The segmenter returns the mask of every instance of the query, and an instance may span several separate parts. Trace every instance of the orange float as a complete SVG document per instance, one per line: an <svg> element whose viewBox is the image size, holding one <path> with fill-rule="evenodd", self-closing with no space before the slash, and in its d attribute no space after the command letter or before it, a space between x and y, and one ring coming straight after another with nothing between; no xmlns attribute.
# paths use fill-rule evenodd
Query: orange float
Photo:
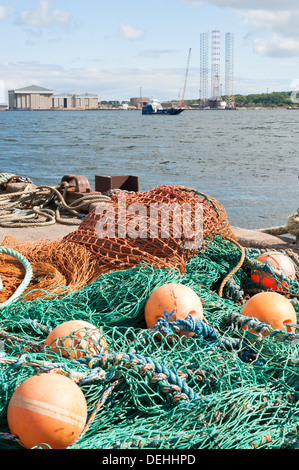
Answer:
<svg viewBox="0 0 299 470"><path fill-rule="evenodd" d="M203 319L203 308L202 303L198 295L189 287L183 284L169 283L159 287L153 291L145 305L145 320L148 328L152 328L156 325L158 318L165 318L164 313L166 310L171 315L168 321L171 322L181 319L185 319L190 314L195 321ZM194 336L193 332L180 331L179 336Z"/></svg>
<svg viewBox="0 0 299 470"><path fill-rule="evenodd" d="M290 301L281 294L274 292L261 292L250 298L244 305L241 313L245 316L256 318L260 321L269 325L274 329L282 329L286 328L286 332L294 332L295 328L287 325L290 324L297 324L297 317L296 312ZM249 329L246 326L245 329Z"/></svg>
<svg viewBox="0 0 299 470"><path fill-rule="evenodd" d="M28 449L37 446L44 448L61 449L65 449L76 441L85 427L87 416L87 404L84 395L79 386L70 379L64 376L54 373L33 376L23 382L17 387L12 396L8 405L7 414L7 419L9 427L11 433L19 438L23 446Z"/></svg>
<svg viewBox="0 0 299 470"><path fill-rule="evenodd" d="M107 350L107 344L106 340L99 330L91 323L81 320L70 320L59 325L52 330L45 341L45 346L49 347L51 351L55 352L56 354L60 354L64 357L74 359L78 359L86 355L97 355L103 353Z"/></svg>
<svg viewBox="0 0 299 470"><path fill-rule="evenodd" d="M295 280L296 274L295 266L291 259L286 255L282 253L273 251L269 251L262 254L256 259L262 263L268 263L271 267L275 268L278 272L284 274L282 275L288 276L291 280ZM281 281L277 283L276 277L269 272L261 271L254 269L251 273L251 280L260 287L270 289L274 291L283 292L287 290L288 286L286 282Z"/></svg>

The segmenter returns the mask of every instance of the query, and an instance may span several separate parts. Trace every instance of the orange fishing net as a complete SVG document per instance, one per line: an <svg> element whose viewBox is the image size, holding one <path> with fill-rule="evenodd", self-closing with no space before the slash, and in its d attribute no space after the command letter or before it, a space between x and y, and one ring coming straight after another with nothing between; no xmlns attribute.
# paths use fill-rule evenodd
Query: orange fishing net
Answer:
<svg viewBox="0 0 299 470"><path fill-rule="evenodd" d="M2 244L20 253L32 264L33 277L23 296L27 301L42 296L47 298L63 294L67 291L75 291L92 282L98 275L117 269L127 269L138 265L143 261L164 268L175 268L184 273L189 259L211 241L216 233L226 238L236 240L228 222L225 210L217 200L190 188L173 186L159 186L149 191L126 194L115 194L109 202L100 205L86 216L78 228L61 240L28 242L19 242L13 237L7 236ZM0 276L2 280L3 288L0 292L0 303L4 302L13 294L24 278L25 269L19 261L8 255L0 255Z"/></svg>
<svg viewBox="0 0 299 470"><path fill-rule="evenodd" d="M187 261L197 252L210 242L215 234L220 234L225 238L236 239L231 229L223 206L217 201L204 194L189 188L173 186L159 186L149 191L123 195L114 195L109 203L104 203L87 215L76 231L66 236L64 240L83 245L95 255L100 265L101 272L113 269L126 269L138 265L142 261L165 268L174 267L184 273ZM189 209L190 218L183 208ZM201 216L200 224L195 222ZM182 229L178 236L178 228ZM195 242L200 239L200 243Z"/></svg>
<svg viewBox="0 0 299 470"><path fill-rule="evenodd" d="M32 300L41 296L48 298L71 291L75 291L96 279L99 273L98 264L93 255L82 246L58 240L48 241L43 240L34 242L18 242L13 236L6 236L2 245L12 249L23 255L30 262L33 271L33 275L30 283L24 293L25 300ZM3 303L12 295L23 280L25 275L25 269L21 262L12 256L1 253L0 260L0 272L3 288L0 292L0 302Z"/></svg>

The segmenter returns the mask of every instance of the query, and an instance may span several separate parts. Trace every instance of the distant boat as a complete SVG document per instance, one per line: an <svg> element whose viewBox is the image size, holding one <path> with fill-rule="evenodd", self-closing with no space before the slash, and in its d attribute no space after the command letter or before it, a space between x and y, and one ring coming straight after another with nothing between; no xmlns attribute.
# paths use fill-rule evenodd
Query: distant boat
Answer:
<svg viewBox="0 0 299 470"><path fill-rule="evenodd" d="M147 115L177 115L184 111L184 108L168 108L164 109L161 104L161 103L156 100L152 100L152 101L142 107L142 114Z"/></svg>

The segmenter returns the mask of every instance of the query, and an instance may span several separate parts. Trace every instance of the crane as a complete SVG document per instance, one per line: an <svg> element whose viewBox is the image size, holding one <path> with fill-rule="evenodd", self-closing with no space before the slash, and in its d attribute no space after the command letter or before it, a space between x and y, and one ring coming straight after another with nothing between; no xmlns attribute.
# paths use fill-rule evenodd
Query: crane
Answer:
<svg viewBox="0 0 299 470"><path fill-rule="evenodd" d="M186 88L187 79L189 68L190 59L191 53L191 48L189 48L188 58L186 70L184 85L182 97L180 101L180 107L184 107L184 100Z"/></svg>

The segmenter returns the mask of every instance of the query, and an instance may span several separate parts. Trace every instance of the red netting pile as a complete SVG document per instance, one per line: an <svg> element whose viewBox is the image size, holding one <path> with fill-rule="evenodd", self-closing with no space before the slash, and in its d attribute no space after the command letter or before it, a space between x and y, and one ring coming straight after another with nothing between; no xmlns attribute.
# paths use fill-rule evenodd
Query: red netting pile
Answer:
<svg viewBox="0 0 299 470"><path fill-rule="evenodd" d="M184 273L187 261L213 239L214 234L220 234L225 238L236 239L231 229L223 206L216 200L191 188L162 185L148 191L129 194L117 194L113 195L110 202L101 204L84 218L78 229L65 237L64 241L82 245L94 254L99 263L101 272L117 269L127 269L137 265L142 261L165 268L174 267Z"/></svg>
<svg viewBox="0 0 299 470"><path fill-rule="evenodd" d="M33 270L33 277L24 294L27 301L47 294L47 298L63 294L67 291L75 291L92 282L101 274L115 270L126 269L139 265L143 261L155 266L178 269L181 273L185 273L187 261L209 243L215 234L219 234L228 239L236 240L228 222L225 210L217 200L190 188L171 186L159 186L149 191L145 192L115 194L105 205L106 210L95 209L87 215L76 230L60 240L41 240L33 242L19 242L13 237L7 236L2 244L19 252L30 262ZM16 259L8 255L2 255L0 261L0 272L3 288L0 292L0 303L5 302L22 282L25 273L23 265Z"/></svg>

